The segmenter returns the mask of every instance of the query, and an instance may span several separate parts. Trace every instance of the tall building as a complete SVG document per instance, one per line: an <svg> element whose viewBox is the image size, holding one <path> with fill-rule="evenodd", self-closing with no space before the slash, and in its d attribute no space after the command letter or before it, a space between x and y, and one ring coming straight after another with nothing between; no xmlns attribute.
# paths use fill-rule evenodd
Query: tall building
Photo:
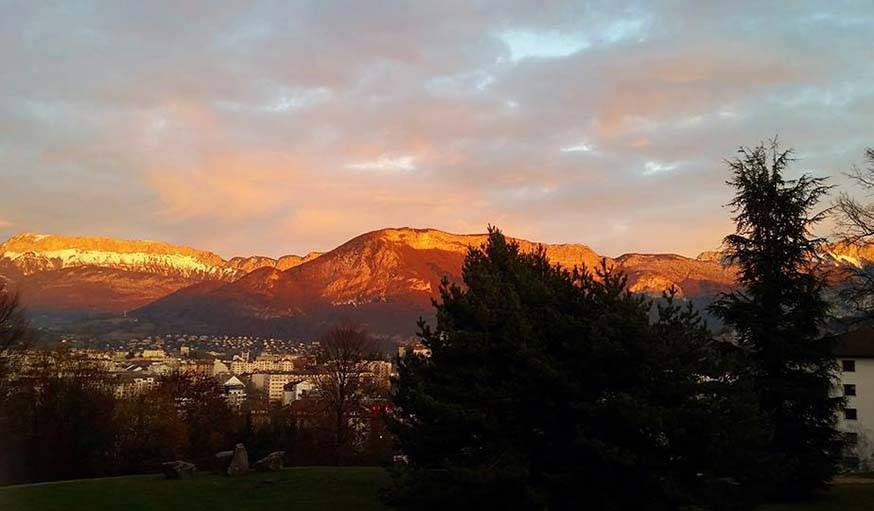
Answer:
<svg viewBox="0 0 874 511"><path fill-rule="evenodd" d="M839 380L836 391L838 395L846 396L847 403L839 416L839 429L846 435L847 445L844 462L847 469L854 470L874 470L874 329L861 329L842 335L839 339L836 354L838 364Z"/></svg>

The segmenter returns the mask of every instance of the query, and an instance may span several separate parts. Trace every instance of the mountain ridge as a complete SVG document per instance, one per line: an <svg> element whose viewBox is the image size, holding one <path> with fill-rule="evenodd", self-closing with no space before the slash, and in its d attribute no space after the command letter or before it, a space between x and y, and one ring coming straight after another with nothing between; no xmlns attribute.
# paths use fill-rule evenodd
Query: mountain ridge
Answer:
<svg viewBox="0 0 874 511"><path fill-rule="evenodd" d="M358 235L329 251L272 258L260 256L222 258L212 252L160 242L22 234L0 245L0 275L21 291L26 305L38 311L84 311L94 314L128 313L165 328L247 332L290 335L311 335L333 323L345 320L365 324L376 331L410 334L417 318L432 314L431 300L436 297L442 278L458 283L467 249L485 244L488 234L454 234L434 229L383 228ZM704 304L718 293L733 287L735 271L718 251L703 252L695 258L670 253L650 254L633 252L606 258L584 244L544 244L511 237L524 253L543 248L551 261L566 267L585 265L591 269L603 261L627 273L630 291L656 295L673 286L681 297ZM874 247L826 246L822 256L839 267L858 266L874 259Z"/></svg>
<svg viewBox="0 0 874 511"><path fill-rule="evenodd" d="M13 236L0 245L0 259L7 259L26 275L38 272L85 266L94 266L199 279L233 280L260 267L271 266L287 269L318 256L319 252L311 252L304 256L289 254L276 259L262 256L236 257L226 260L212 252L159 241L143 240L131 240L94 236L74 236L22 233Z"/></svg>
<svg viewBox="0 0 874 511"><path fill-rule="evenodd" d="M430 317L432 313L431 300L436 297L442 278L460 284L462 264L469 247L478 247L487 241L488 234L454 234L432 229L389 228L369 232L355 237L315 259L284 271L262 268L235 281L213 288L195 287L182 289L137 311L137 316L161 323L208 324L224 330L242 327L248 330L264 327L266 332L277 332L290 335L314 335L323 326L332 322L344 321L362 324L375 331L412 334L418 317ZM672 254L673 262L691 262L698 266L711 268L704 273L712 282L698 282L683 271L671 273L670 279L656 273L657 265L624 268L629 273L629 284L635 291L659 293L671 285L679 289L724 289L733 281L733 274L714 262L702 262ZM603 257L584 244L544 244L510 237L526 253L542 247L552 262L567 267L584 265L591 268L606 260L608 265L621 266L622 258L638 260L639 255L628 255L617 258Z"/></svg>

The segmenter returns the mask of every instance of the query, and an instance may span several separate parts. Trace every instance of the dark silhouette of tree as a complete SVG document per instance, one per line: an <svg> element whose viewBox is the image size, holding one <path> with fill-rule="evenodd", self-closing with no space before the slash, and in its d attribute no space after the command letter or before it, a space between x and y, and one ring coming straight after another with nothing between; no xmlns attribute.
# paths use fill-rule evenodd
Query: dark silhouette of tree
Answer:
<svg viewBox="0 0 874 511"><path fill-rule="evenodd" d="M368 369L367 362L374 354L374 344L372 338L362 330L341 325L320 338L317 356L318 373L312 378L319 399L329 417L329 425L336 463L341 465L351 457L351 451L357 442L357 421L362 413L362 400L369 395Z"/></svg>
<svg viewBox="0 0 874 511"><path fill-rule="evenodd" d="M841 193L835 203L839 230L842 239L849 243L868 242L874 235L874 203L864 203L846 193ZM854 167L848 175L863 191L870 195L874 189L874 148L868 148L865 152L866 167Z"/></svg>
<svg viewBox="0 0 874 511"><path fill-rule="evenodd" d="M654 323L650 321L651 301L627 291L625 276L604 264L595 271L566 269L550 264L543 250L525 255L496 229L491 229L486 245L469 250L462 271L464 286L442 283L434 327L420 320L420 337L431 356L408 354L399 360L389 424L410 464L399 468L388 502L403 509L478 508L489 509L673 509L685 505L721 503L725 508L745 506L743 490L758 473L756 446L760 444L758 419L747 393L729 377L717 347L696 312L678 305L669 291Z"/></svg>
<svg viewBox="0 0 874 511"><path fill-rule="evenodd" d="M866 203L846 193L841 193L835 203L835 216L839 237L846 246L860 246L871 242L874 237L874 202ZM840 294L844 304L849 305L849 313L854 316L853 320L871 322L874 318L874 265L862 261L860 266L846 266L851 278ZM865 153L866 166L853 168L848 175L869 198L874 191L874 148L868 148Z"/></svg>
<svg viewBox="0 0 874 511"><path fill-rule="evenodd" d="M0 437L0 450L5 453L0 459L2 478L7 481L16 482L66 479L101 476L113 474L112 453L115 442L115 426L113 420L116 402L113 392L113 378L94 362L60 350L56 351L30 352L10 385L10 390L5 405L15 412L6 417Z"/></svg>
<svg viewBox="0 0 874 511"><path fill-rule="evenodd" d="M159 471L162 462L184 458L187 453L188 437L188 429L174 396L159 387L150 391L119 401L114 419L117 425L116 450L116 470L120 473L134 473L146 471Z"/></svg>
<svg viewBox="0 0 874 511"><path fill-rule="evenodd" d="M810 229L828 213L814 210L829 190L824 180L805 175L793 180L784 179L784 173L792 161L791 151L780 149L775 139L768 145L740 149L738 158L728 162L733 174L728 183L737 191L730 205L733 209L737 232L724 238L725 256L738 267L737 282L739 290L721 295L710 309L735 332L737 343L745 352L746 363L739 373L740 378L750 381L758 396L758 404L772 434L769 449L774 465L770 481L765 482L775 497L802 497L825 485L835 472L841 445L835 426L842 399L829 397L836 373L832 342L820 333L830 305L822 298L826 280L818 267L818 252L823 240L812 235Z"/></svg>
<svg viewBox="0 0 874 511"><path fill-rule="evenodd" d="M237 432L241 430L238 416L230 407L218 382L213 378L189 374L173 373L161 378L157 391L163 398L173 401L185 426L187 442L184 452L185 458L205 467L214 462L214 456L216 452L232 448L237 440Z"/></svg>
<svg viewBox="0 0 874 511"><path fill-rule="evenodd" d="M15 355L25 348L31 339L31 332L30 325L17 293L12 292L5 281L0 280L0 404L4 394L4 385L13 370L16 359Z"/></svg>

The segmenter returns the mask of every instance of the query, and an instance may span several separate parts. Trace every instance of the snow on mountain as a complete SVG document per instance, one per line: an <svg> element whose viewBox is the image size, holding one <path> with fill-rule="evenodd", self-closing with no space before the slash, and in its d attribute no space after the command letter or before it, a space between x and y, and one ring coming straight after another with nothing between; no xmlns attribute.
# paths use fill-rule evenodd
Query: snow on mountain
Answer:
<svg viewBox="0 0 874 511"><path fill-rule="evenodd" d="M25 233L13 237L0 246L0 259L5 259L16 267L25 276L40 272L83 267L98 267L199 280L216 280L233 281L249 272L262 267L278 267L285 270L319 255L314 253L305 257L295 256L285 256L279 260L263 257L236 258L226 261L214 253L166 243L150 241L133 241L94 237L75 237Z"/></svg>

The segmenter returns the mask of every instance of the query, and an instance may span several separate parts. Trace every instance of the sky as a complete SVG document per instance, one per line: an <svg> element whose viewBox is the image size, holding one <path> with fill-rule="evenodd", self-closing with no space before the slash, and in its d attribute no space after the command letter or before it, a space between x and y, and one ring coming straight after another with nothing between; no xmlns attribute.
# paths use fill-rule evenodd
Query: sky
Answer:
<svg viewBox="0 0 874 511"><path fill-rule="evenodd" d="M790 173L812 172L851 192L844 176L874 141L874 2L526 2L477 0L238 2L41 2L0 2L0 236L29 232L162 240L211 250L223 255L278 255L330 249L356 235L383 227L431 227L458 233L483 232L490 223L515 236L543 242L585 243L606 256L632 251L690 254L716 248L731 228L726 162L741 145L754 145L775 135L799 157Z"/></svg>

